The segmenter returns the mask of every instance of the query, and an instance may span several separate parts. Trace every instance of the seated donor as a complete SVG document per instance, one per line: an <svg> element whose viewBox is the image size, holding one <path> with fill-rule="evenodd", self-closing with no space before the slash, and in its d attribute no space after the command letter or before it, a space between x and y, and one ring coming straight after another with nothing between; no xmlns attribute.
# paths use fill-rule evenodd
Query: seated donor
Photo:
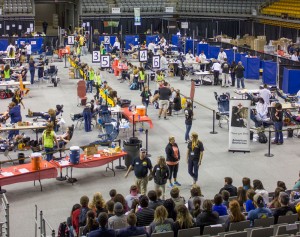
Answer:
<svg viewBox="0 0 300 237"><path fill-rule="evenodd" d="M74 130L73 126L70 126L69 128L68 126L66 132L61 135L57 135L56 138L58 142L59 146L59 148L61 148L68 143L71 139L73 134L73 130Z"/></svg>
<svg viewBox="0 0 300 237"><path fill-rule="evenodd" d="M117 236L118 237L129 237L134 236L145 235L148 237L149 237L149 235L146 231L144 227L136 227L137 219L136 215L133 213L129 213L127 217L127 222L129 226L125 228L121 229L119 229Z"/></svg>
<svg viewBox="0 0 300 237"><path fill-rule="evenodd" d="M53 109L49 109L48 112L32 112L29 108L28 111L28 117L42 117L42 119L49 120L51 116L56 116L63 112L63 105L56 105L56 109L54 112Z"/></svg>

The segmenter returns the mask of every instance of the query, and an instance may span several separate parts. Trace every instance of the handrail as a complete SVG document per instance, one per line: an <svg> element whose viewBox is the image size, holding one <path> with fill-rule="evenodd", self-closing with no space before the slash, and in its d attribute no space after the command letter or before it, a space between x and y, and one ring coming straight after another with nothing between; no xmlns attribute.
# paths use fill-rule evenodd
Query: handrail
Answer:
<svg viewBox="0 0 300 237"><path fill-rule="evenodd" d="M9 208L9 204L5 194L3 192L1 199L2 205L4 209L5 213L5 221L6 222L2 223L0 231L0 236L4 236L3 233L3 229L7 230L5 232L6 235L5 236L8 237L10 236L10 223L9 219L10 221Z"/></svg>

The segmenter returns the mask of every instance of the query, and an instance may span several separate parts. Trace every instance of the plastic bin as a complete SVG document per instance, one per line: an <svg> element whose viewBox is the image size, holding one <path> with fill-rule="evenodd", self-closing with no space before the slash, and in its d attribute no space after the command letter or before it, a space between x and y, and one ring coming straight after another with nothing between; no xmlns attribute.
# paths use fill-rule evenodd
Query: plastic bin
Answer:
<svg viewBox="0 0 300 237"><path fill-rule="evenodd" d="M139 157L139 151L142 146L142 141L135 137L131 137L129 140L125 140L123 143L123 148L126 153L127 151L127 154L125 158L125 164L128 169L131 164L133 159Z"/></svg>

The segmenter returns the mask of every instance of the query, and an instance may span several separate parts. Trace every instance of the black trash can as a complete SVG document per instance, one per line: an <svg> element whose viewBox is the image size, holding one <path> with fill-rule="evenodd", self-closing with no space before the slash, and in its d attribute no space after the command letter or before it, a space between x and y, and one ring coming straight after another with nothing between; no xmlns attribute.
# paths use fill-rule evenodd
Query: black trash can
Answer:
<svg viewBox="0 0 300 237"><path fill-rule="evenodd" d="M254 132L250 130L250 140L253 141Z"/></svg>
<svg viewBox="0 0 300 237"><path fill-rule="evenodd" d="M132 137L128 139L130 140L124 140L123 144L123 148L126 153L127 151L127 154L125 158L125 164L128 169L131 164L133 159L134 159L137 157L139 157L139 151L142 146L142 141L140 140L136 137Z"/></svg>
<svg viewBox="0 0 300 237"><path fill-rule="evenodd" d="M25 154L23 153L18 153L18 158L19 164L24 164L25 162L24 157L25 159Z"/></svg>
<svg viewBox="0 0 300 237"><path fill-rule="evenodd" d="M291 128L288 128L287 131L288 137L291 138L293 137L293 131L295 131Z"/></svg>

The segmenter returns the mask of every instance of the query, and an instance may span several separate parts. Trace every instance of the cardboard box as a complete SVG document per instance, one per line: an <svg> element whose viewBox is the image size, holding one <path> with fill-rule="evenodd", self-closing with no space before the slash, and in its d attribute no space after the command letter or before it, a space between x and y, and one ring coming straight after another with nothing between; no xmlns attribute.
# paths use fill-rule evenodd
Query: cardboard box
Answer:
<svg viewBox="0 0 300 237"><path fill-rule="evenodd" d="M257 39L266 40L266 36L257 36Z"/></svg>
<svg viewBox="0 0 300 237"><path fill-rule="evenodd" d="M98 153L98 147L96 146L89 146L91 147L87 147L84 149L84 153L86 156L90 156Z"/></svg>

